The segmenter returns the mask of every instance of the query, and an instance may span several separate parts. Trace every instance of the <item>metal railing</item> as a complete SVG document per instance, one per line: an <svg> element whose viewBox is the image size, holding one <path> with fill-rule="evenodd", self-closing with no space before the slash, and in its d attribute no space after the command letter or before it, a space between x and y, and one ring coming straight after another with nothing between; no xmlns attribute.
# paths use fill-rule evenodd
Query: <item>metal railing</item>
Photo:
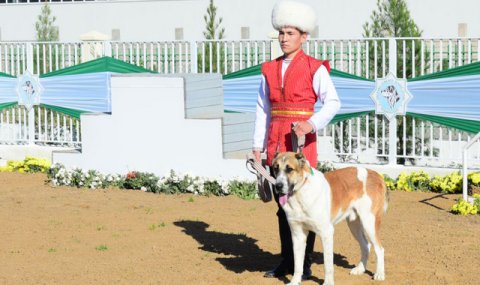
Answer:
<svg viewBox="0 0 480 285"><path fill-rule="evenodd" d="M204 73L217 72L227 74L268 61L280 55L277 40L241 40L237 41L219 40L221 41L207 40L203 41L166 41L144 42L112 42L108 41L90 42L0 42L0 71L15 75L21 74L28 66L35 74L43 74L104 56L110 56L161 73ZM343 39L310 39L304 46L305 52L314 57L330 60L331 68L371 79L384 76L388 73L390 65L390 49L395 48L397 77L410 78L459 66L480 60L480 38L453 38L449 39L421 38L393 38L393 48L391 38Z"/></svg>
<svg viewBox="0 0 480 285"><path fill-rule="evenodd" d="M473 147L475 143L476 145L477 143L477 149L480 149L480 131L474 138L470 140L468 144L464 145L462 149L463 161L463 170L462 168L463 175L462 192L462 196L465 201L468 201L468 178L467 180L468 172L468 165L469 157L468 153L469 149Z"/></svg>
<svg viewBox="0 0 480 285"><path fill-rule="evenodd" d="M30 125L27 110L22 106L15 106L0 110L0 143L5 144L26 144L33 143L41 145L51 145L60 146L77 147L81 145L81 141L80 120L56 111L40 106L33 106L33 113L34 118L33 129L33 137L30 136Z"/></svg>
<svg viewBox="0 0 480 285"><path fill-rule="evenodd" d="M319 160L331 160L335 162L353 162L379 164L387 163L390 150L388 120L383 115L376 115L372 113L332 124L319 133ZM449 128L427 121L417 119L407 116L401 116L399 120L399 126L397 134L396 155L397 163L421 166L449 167L458 168L462 165L462 154L459 150L472 142L472 135L468 133ZM469 162L474 163L474 167L480 168L480 142L475 142L467 157Z"/></svg>
<svg viewBox="0 0 480 285"><path fill-rule="evenodd" d="M250 40L228 41L229 40L126 42L104 41L92 42L0 42L0 71L16 76L23 73L27 68L35 74L43 74L104 56L111 56L117 59L161 73L218 73L227 74L266 62L281 55L277 40ZM309 39L304 46L304 52L317 58L328 59L332 68L370 79L382 78L389 72L396 73L397 77L410 78L480 61L480 38L368 38L366 39ZM352 158L356 159L367 150L371 151L374 145L377 159L381 161L399 159L406 161L415 160L415 163L426 161L441 160L448 163L457 163L459 156L451 151L469 142L470 134L442 127L436 124L403 117L399 117L398 127L379 116L370 115L341 122L324 131L325 137L331 136L335 149L331 149L342 160ZM35 128L35 140L44 143L80 143L80 130L76 129L80 123L73 118L65 117L65 124L54 120L48 120L51 116L47 114L47 120L41 119L42 128ZM29 133L20 127L28 124L28 120L15 119L15 129L5 119L13 113L4 110L0 121L2 133L15 134L18 142L24 141ZM54 136L51 126L52 122L59 134ZM19 110L15 110L15 116L26 116ZM64 126L63 130L57 129L57 125ZM479 152L470 152L477 157ZM71 119L73 129L69 127Z"/></svg>

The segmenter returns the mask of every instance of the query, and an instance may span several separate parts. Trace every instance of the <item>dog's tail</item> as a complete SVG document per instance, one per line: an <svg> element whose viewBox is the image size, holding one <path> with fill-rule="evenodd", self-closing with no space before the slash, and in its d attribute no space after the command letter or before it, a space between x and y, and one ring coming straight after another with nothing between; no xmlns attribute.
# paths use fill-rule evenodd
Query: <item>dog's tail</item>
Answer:
<svg viewBox="0 0 480 285"><path fill-rule="evenodd" d="M387 212L390 200L390 190L387 188L385 183L383 184L384 190L384 213L386 213Z"/></svg>

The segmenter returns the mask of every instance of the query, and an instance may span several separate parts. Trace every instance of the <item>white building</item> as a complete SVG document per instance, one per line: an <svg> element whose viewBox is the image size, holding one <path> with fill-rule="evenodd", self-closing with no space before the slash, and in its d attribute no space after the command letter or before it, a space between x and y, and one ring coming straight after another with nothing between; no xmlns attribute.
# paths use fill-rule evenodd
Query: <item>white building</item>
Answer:
<svg viewBox="0 0 480 285"><path fill-rule="evenodd" d="M109 0L111 1L63 2L51 2L51 8L60 32L60 41L78 41L81 35L91 31L97 31L110 36L112 40L131 41L139 41L202 40L205 27L204 18L210 0L151 0L123 1ZM412 17L422 30L424 37L480 37L480 18L477 13L480 9L480 1L476 0L406 0ZM362 25L369 20L372 12L376 7L377 0L304 0L316 8L318 16L318 31L312 37L338 39L361 38L363 30ZM223 19L227 40L250 39L258 40L268 38L273 30L270 21L271 10L276 0L214 0L215 4L218 8L218 15ZM8 2L27 2L40 0L0 0L0 41L30 41L36 38L35 24L43 3L4 3Z"/></svg>

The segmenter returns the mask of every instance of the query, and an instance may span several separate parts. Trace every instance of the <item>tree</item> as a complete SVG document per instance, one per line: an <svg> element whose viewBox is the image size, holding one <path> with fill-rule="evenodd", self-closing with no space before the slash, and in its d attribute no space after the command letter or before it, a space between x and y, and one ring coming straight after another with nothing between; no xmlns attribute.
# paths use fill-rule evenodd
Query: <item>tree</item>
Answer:
<svg viewBox="0 0 480 285"><path fill-rule="evenodd" d="M210 0L210 4L207 8L207 14L204 15L204 20L206 25L206 29L203 33L206 39L208 40L223 39L225 33L225 29L220 27L221 23L222 25L223 18L221 17L217 20L216 21L217 12L217 8L214 4L214 0Z"/></svg>
<svg viewBox="0 0 480 285"><path fill-rule="evenodd" d="M37 41L58 41L59 35L58 27L54 26L54 21L55 23L56 17L51 15L51 11L50 7L47 2L42 6L41 13L38 17L36 24L35 22L35 27L37 34Z"/></svg>
<svg viewBox="0 0 480 285"><path fill-rule="evenodd" d="M407 7L406 0L377 0L377 7L378 11L373 10L371 17L371 23L367 22L363 25L363 37L421 37L422 31L413 20ZM416 74L419 74L421 66L420 58L421 48L421 42L418 40L411 40L406 42L405 50L406 60L406 67L405 74L408 79L413 76L412 62L415 66ZM397 74L399 77L403 76L403 47L403 43L397 42ZM371 47L370 58L370 66L373 70L374 64L373 60L373 47ZM425 68L428 68L429 59L428 61L429 53L425 51ZM412 57L413 49L415 52L415 58ZM386 56L388 57L388 52Z"/></svg>
<svg viewBox="0 0 480 285"><path fill-rule="evenodd" d="M199 68L201 70L202 56L205 56L205 70L210 73L210 61L212 64L212 72L223 72L223 65L218 71L217 64L217 57L218 49L220 49L220 62L222 62L223 54L221 46L216 40L220 40L224 38L225 32L225 28L221 27L221 25L223 20L222 16L217 19L217 8L214 4L214 0L210 0L209 6L207 8L207 14L204 15L204 20L206 25L206 29L203 33L206 40L213 40L212 44L206 43L205 50L205 55L198 56L199 62ZM210 57L210 48L211 50L212 57Z"/></svg>

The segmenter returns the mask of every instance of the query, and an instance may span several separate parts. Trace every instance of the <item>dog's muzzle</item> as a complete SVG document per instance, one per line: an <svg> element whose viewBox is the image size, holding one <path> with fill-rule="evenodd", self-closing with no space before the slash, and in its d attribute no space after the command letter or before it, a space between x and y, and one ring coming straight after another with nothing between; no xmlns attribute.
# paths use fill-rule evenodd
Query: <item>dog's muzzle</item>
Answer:
<svg viewBox="0 0 480 285"><path fill-rule="evenodd" d="M282 193L284 191L282 191L284 186L283 182L279 182L277 181L274 188L275 188L275 192L278 194Z"/></svg>

